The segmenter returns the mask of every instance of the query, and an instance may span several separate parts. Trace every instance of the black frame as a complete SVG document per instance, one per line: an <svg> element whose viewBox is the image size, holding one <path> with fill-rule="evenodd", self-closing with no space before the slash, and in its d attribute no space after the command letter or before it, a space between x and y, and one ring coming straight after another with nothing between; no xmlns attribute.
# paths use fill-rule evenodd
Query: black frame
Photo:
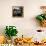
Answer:
<svg viewBox="0 0 46 46"><path fill-rule="evenodd" d="M23 6L13 6L12 9L12 16L15 17L23 17Z"/></svg>

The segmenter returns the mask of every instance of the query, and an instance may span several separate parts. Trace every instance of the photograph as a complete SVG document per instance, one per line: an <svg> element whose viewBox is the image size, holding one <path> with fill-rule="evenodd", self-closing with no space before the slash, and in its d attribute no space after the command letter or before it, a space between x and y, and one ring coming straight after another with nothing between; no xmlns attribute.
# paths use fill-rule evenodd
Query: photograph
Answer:
<svg viewBox="0 0 46 46"><path fill-rule="evenodd" d="M23 17L23 6L13 6L12 9L12 16L15 17Z"/></svg>

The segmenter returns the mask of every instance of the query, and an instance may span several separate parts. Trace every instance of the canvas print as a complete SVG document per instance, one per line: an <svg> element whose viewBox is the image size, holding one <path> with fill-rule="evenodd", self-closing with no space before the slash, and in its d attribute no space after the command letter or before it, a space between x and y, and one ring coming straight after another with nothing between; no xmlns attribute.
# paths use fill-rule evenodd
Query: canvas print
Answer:
<svg viewBox="0 0 46 46"><path fill-rule="evenodd" d="M12 9L12 13L13 11L12 16L15 17L23 17L23 6L13 6Z"/></svg>

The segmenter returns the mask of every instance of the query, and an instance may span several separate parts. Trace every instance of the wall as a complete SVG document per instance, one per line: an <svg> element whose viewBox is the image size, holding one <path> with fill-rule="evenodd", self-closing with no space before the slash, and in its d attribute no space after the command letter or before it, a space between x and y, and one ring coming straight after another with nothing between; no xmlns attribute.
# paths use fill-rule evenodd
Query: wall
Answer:
<svg viewBox="0 0 46 46"><path fill-rule="evenodd" d="M17 27L18 31L19 31L18 36L21 36L23 34L24 36L31 36L31 34L36 33L36 29L42 29L41 27L39 27L38 23L36 22L35 17L37 14L40 14L41 12L40 8L39 7L43 5L46 5L46 0L0 0L0 32L2 34L3 33L4 34L4 29L6 25L15 25ZM23 18L16 18L16 17L14 18L12 17L12 6L24 6L24 17ZM32 33L32 32L34 32ZM44 29L44 28L43 28ZM46 29L45 30L46 30Z"/></svg>

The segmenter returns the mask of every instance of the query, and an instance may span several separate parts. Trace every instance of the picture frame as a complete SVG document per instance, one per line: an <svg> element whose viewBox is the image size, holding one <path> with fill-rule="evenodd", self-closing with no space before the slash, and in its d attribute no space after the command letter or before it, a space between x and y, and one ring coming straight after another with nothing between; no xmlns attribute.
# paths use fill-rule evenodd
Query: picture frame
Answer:
<svg viewBox="0 0 46 46"><path fill-rule="evenodd" d="M12 16L15 17L23 17L24 16L23 13L23 8L25 7L21 6L12 6Z"/></svg>

